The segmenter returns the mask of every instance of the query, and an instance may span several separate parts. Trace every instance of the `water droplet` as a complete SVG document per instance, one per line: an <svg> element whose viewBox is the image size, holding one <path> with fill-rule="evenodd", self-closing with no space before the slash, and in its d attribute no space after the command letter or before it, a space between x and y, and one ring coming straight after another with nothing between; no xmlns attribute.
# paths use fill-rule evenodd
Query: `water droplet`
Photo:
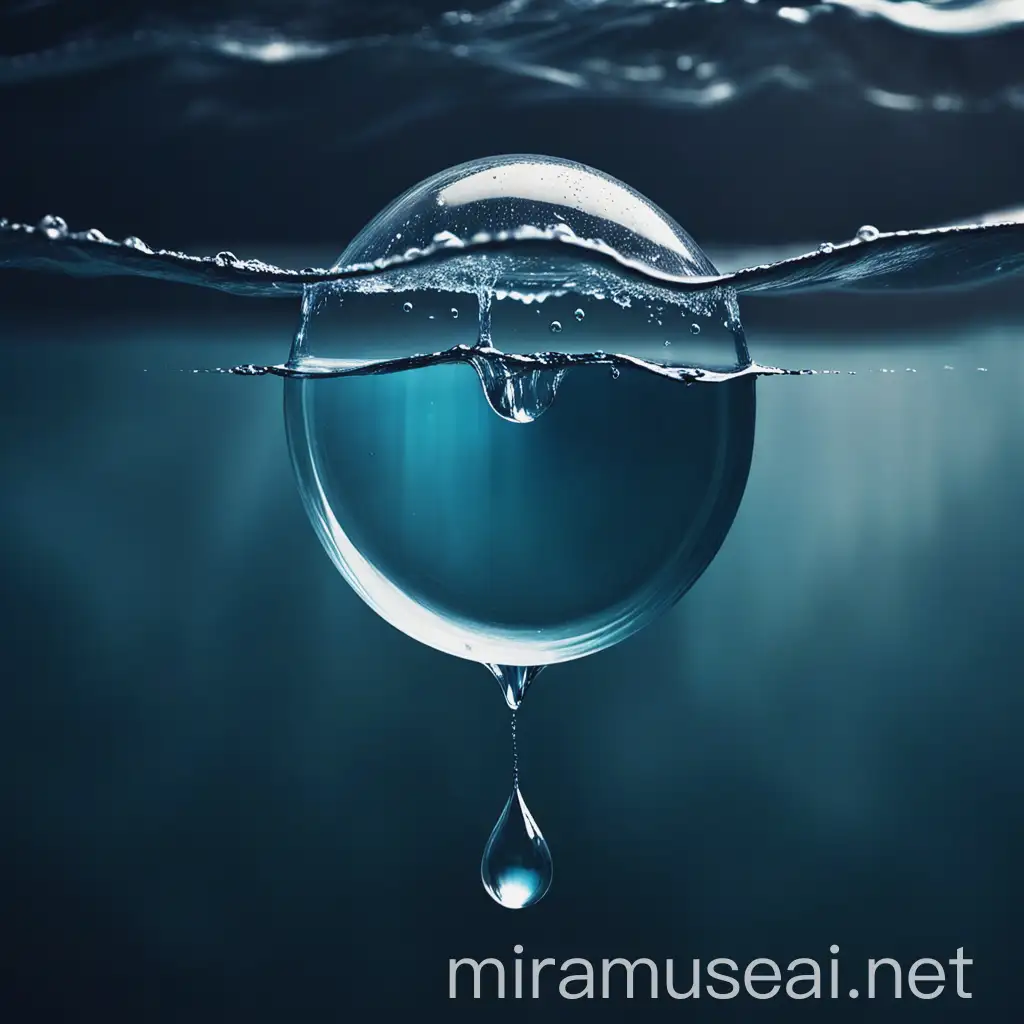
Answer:
<svg viewBox="0 0 1024 1024"><path fill-rule="evenodd" d="M519 423L533 422L551 406L566 372L565 368L523 368L515 366L503 356L491 349L484 354L475 355L469 360L476 370L489 405L502 418Z"/></svg>
<svg viewBox="0 0 1024 1024"><path fill-rule="evenodd" d="M488 894L500 905L509 909L521 909L537 903L550 889L553 872L550 850L516 783L486 845L481 862L481 879Z"/></svg>
<svg viewBox="0 0 1024 1024"><path fill-rule="evenodd" d="M227 266L239 262L236 256L231 251L220 251L214 258L214 262L219 266Z"/></svg>
<svg viewBox="0 0 1024 1024"><path fill-rule="evenodd" d="M585 317L585 313L583 309L577 308L574 313L575 319L578 321L583 321Z"/></svg>
<svg viewBox="0 0 1024 1024"><path fill-rule="evenodd" d="M620 369L613 366L610 371L612 379L618 379L620 375Z"/></svg>
<svg viewBox="0 0 1024 1024"><path fill-rule="evenodd" d="M44 233L49 239L55 239L66 237L68 233L68 227L63 218L51 215L46 215L38 222L38 229Z"/></svg>
<svg viewBox="0 0 1024 1024"><path fill-rule="evenodd" d="M700 325L696 323L691 323L690 328L690 333L693 335L698 335L701 330Z"/></svg>
<svg viewBox="0 0 1024 1024"><path fill-rule="evenodd" d="M832 243L828 242L822 242L819 246L819 251L824 254L828 254L834 252L834 247Z"/></svg>
<svg viewBox="0 0 1024 1024"><path fill-rule="evenodd" d="M412 311L413 307L413 303L406 301L403 305L403 311L407 313Z"/></svg>
<svg viewBox="0 0 1024 1024"><path fill-rule="evenodd" d="M517 711L525 695L526 690L542 669L544 665L532 666L509 666L489 664L487 666L497 681L507 704L512 711Z"/></svg>
<svg viewBox="0 0 1024 1024"><path fill-rule="evenodd" d="M857 231L856 236L859 241L872 241L876 239L880 236L880 231L872 225L862 225Z"/></svg>
<svg viewBox="0 0 1024 1024"><path fill-rule="evenodd" d="M669 347L671 345L671 341L666 339L663 343L665 347Z"/></svg>
<svg viewBox="0 0 1024 1024"><path fill-rule="evenodd" d="M453 319L457 319L459 315L458 308L452 307L450 312Z"/></svg>
<svg viewBox="0 0 1024 1024"><path fill-rule="evenodd" d="M562 330L562 326L560 322L554 319L549 326L549 330L553 333L560 333Z"/></svg>
<svg viewBox="0 0 1024 1024"><path fill-rule="evenodd" d="M153 250L137 236L129 236L124 239L122 244L127 248L146 253L152 253Z"/></svg>
<svg viewBox="0 0 1024 1024"><path fill-rule="evenodd" d="M86 233L86 237L89 241L96 242L107 242L110 240L99 229L91 228Z"/></svg>

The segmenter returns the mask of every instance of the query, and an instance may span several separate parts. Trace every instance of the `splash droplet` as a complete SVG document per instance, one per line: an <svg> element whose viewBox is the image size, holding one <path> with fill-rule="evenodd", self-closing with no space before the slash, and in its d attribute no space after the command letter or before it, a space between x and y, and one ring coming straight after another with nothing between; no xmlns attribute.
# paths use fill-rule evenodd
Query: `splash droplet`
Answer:
<svg viewBox="0 0 1024 1024"><path fill-rule="evenodd" d="M562 330L562 326L560 322L554 319L549 326L549 330L553 333L560 333Z"/></svg>
<svg viewBox="0 0 1024 1024"><path fill-rule="evenodd" d="M856 236L858 240L867 242L877 239L880 235L880 230L872 225L862 225L857 231Z"/></svg>
<svg viewBox="0 0 1024 1024"><path fill-rule="evenodd" d="M522 796L518 784L514 784L511 794L486 844L481 862L481 879L488 894L503 907L510 909L521 909L537 903L548 891L552 882L553 868L549 847Z"/></svg>
<svg viewBox="0 0 1024 1024"><path fill-rule="evenodd" d="M829 254L834 251L834 247L832 243L828 242L822 242L819 246L819 251L824 254Z"/></svg>
<svg viewBox="0 0 1024 1024"><path fill-rule="evenodd" d="M585 311L581 308L577 308L574 313L574 316L577 321L583 321L585 317Z"/></svg>
<svg viewBox="0 0 1024 1024"><path fill-rule="evenodd" d="M450 311L453 319L457 319L459 315L458 308L452 307Z"/></svg>
<svg viewBox="0 0 1024 1024"><path fill-rule="evenodd" d="M137 236L129 236L124 239L122 244L127 248L146 253L151 253L154 251Z"/></svg>
<svg viewBox="0 0 1024 1024"><path fill-rule="evenodd" d="M68 227L63 218L51 215L46 215L38 222L38 229L44 233L47 237L53 240L66 237L68 233Z"/></svg>
<svg viewBox="0 0 1024 1024"><path fill-rule="evenodd" d="M214 258L214 262L219 266L225 266L232 265L239 262L235 254L229 251L220 251Z"/></svg>
<svg viewBox="0 0 1024 1024"><path fill-rule="evenodd" d="M701 329L699 324L695 323L691 323L690 328L690 332L692 335L696 335L700 334Z"/></svg>
<svg viewBox="0 0 1024 1024"><path fill-rule="evenodd" d="M618 367L613 366L610 371L612 379L618 379L620 375L620 371Z"/></svg>
<svg viewBox="0 0 1024 1024"><path fill-rule="evenodd" d="M413 307L413 303L406 301L403 305L403 311L407 313L412 311Z"/></svg>

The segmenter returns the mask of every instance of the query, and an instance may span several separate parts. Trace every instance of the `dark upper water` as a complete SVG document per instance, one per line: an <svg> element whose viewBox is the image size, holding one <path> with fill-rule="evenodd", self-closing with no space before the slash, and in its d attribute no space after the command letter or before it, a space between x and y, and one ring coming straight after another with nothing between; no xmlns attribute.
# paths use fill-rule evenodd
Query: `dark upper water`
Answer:
<svg viewBox="0 0 1024 1024"><path fill-rule="evenodd" d="M0 260L34 266L0 272L0 588L4 642L0 864L6 880L0 1020L272 1021L452 1014L478 1019L647 1019L682 1013L700 1020L1011 1021L1017 1011L1023 846L1019 635L1024 494L1020 276L991 282L1021 262L1017 227L880 243L874 264L832 253L751 280L836 285L836 275L928 274L931 292L740 295L750 355L763 365L841 369L839 375L759 378L754 450L743 500L718 556L674 610L617 647L545 670L531 687L518 721L522 787L555 857L552 892L527 912L504 911L483 893L476 866L510 784L509 713L486 669L415 643L377 617L342 580L309 526L289 463L280 378L190 374L195 367L282 363L298 320L298 298L250 299L171 281L39 273L83 262L71 248L0 247ZM727 5L606 28L596 4L536 4L517 22L443 20L441 7L338 5L339 14L286 21L271 5L240 13L5 5L3 137L19 140L0 164L0 213L32 224L45 213L194 254L232 251L284 267L328 267L359 227L399 190L450 163L498 151L560 152L618 175L668 208L728 271L848 239L867 221L887 231L977 220L982 211L1020 207L1019 35L1010 6L996 32L946 31L957 8L892 4L866 20L837 7L802 20ZM948 959L964 946L971 999L790 1001L635 1000L449 1000L448 958L497 956L511 966L517 942L528 957L826 960L838 943L845 988L863 984L867 957ZM296 62L260 45L416 34L428 21L449 47L376 46ZM716 70L691 86L736 85L711 106L641 65L696 76L696 37ZM471 368L445 367L460 406L492 418ZM614 457L628 464L638 441L624 430ZM337 99L374 72L357 105ZM538 466L523 486L559 488ZM959 275L988 286L947 292ZM615 19L653 13L618 3ZM675 452L651 440L670 473ZM240 38L257 49L225 59ZM585 89L556 78L586 72ZM993 4L964 8L991 21Z"/></svg>

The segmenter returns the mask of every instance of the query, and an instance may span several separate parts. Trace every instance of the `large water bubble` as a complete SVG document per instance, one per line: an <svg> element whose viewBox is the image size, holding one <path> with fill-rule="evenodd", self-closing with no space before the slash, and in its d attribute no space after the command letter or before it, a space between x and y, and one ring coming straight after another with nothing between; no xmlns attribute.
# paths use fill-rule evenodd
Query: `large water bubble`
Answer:
<svg viewBox="0 0 1024 1024"><path fill-rule="evenodd" d="M715 269L693 240L666 214L621 182L579 164L533 156L492 158L450 169L417 185L379 214L345 250L338 264L380 261L446 239L555 237L554 244L469 253L453 263L413 265L405 278L361 293L314 297L292 351L292 367L366 366L423 352L462 351L467 359L398 373L286 381L286 412L291 448L305 504L324 546L348 582L384 619L425 645L491 666L515 707L533 668L606 649L640 629L675 602L699 577L722 543L738 508L750 464L754 425L753 379L684 386L676 379L622 362L611 372L601 353L622 353L654 369L667 352L688 362L734 369L748 359L733 298L713 295L683 317L654 288L592 255L603 247L631 265L678 275L714 275ZM567 370L548 351L556 343L559 353L597 353ZM452 309L475 307L480 316L452 316ZM705 324L698 336L690 333L695 316ZM481 379L491 406L480 400Z"/></svg>

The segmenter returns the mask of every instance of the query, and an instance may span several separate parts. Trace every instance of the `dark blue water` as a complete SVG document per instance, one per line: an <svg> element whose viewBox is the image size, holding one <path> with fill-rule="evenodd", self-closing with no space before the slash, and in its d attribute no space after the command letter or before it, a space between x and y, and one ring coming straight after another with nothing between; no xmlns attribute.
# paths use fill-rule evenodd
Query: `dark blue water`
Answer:
<svg viewBox="0 0 1024 1024"><path fill-rule="evenodd" d="M869 956L950 957L961 944L975 955L975 1000L876 1004L894 1019L973 1020L982 1007L997 1007L1013 972L1020 834L1019 655L1022 359L1017 326L992 321L938 331L762 332L756 349L772 360L857 370L856 376L768 378L757 383L757 441L744 500L720 555L675 611L616 649L545 670L519 713L524 787L559 867L552 891L539 906L512 915L486 898L473 869L509 784L507 711L483 669L418 645L379 620L340 579L309 528L294 485L282 425L282 381L178 373L200 361L274 360L280 341L276 325L114 319L77 328L44 318L4 320L2 578L5 618L5 867L16 879L4 920L19 938L4 988L33 1021L63 1019L74 1003L157 1020L448 1009L448 957L498 955L511 964L515 942L537 957L822 957L834 941L852 965ZM555 996L507 1013L562 1020L565 1003ZM759 1007L766 1020L792 1020L793 1006L779 999ZM738 1000L713 1006L725 1020L752 1013ZM859 1004L839 1003L828 1019L858 1020ZM613 1020L623 1009L597 999L587 1012ZM491 417L469 368L463 386ZM637 999L633 1014L652 1016L660 1007Z"/></svg>

